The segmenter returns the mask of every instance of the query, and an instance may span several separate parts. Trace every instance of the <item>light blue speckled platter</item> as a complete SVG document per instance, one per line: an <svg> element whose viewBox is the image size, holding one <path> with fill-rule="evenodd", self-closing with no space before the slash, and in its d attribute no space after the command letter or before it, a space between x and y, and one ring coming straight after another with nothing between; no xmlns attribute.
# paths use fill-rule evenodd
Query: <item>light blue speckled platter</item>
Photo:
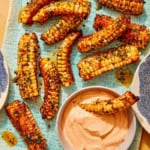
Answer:
<svg viewBox="0 0 150 150"><path fill-rule="evenodd" d="M6 32L5 38L2 49L3 53L7 60L9 67L10 71L10 85L8 98L8 102L12 102L15 98L16 99L22 100L20 96L18 88L15 84L11 82L11 79L15 76L14 72L17 68L17 45L20 38L25 32L35 32L38 36L41 53L41 56L44 57L48 56L52 52L57 49L60 43L56 44L52 46L45 45L43 41L40 40L40 35L54 24L58 20L55 18L51 19L46 23L44 25L34 24L32 26L28 26L20 24L18 24L17 18L19 9L24 6L27 0L12 0L11 7L10 15L8 20L8 24ZM80 78L78 74L78 70L76 65L79 60L87 54L80 54L77 50L76 45L75 45L72 52L71 59L72 67L75 78L75 83L71 87L67 88L62 88L61 93L60 106L64 103L67 96L68 96L73 92L83 87L86 87L90 85L99 85L108 87L113 89L120 93L120 94L130 89L123 86L115 81L114 75L114 71L105 74L95 78L87 82L85 82ZM52 121L48 121L42 120L41 115L39 111L40 106L43 99L43 89L40 96L36 102L32 102L26 101L30 108L32 112L48 142L48 150L63 150L59 142L58 138L56 134L56 116ZM10 148L0 137L0 150L26 150L27 148L23 141L20 137L18 133L14 128L6 115L4 108L0 113L0 136L3 130L9 130L17 136L18 140L18 144L14 147ZM96 10L96 0L91 0L92 4L91 12L89 16L83 23L80 27L82 30L84 35L94 32L92 25L96 14L104 14L111 15L115 17L119 15L119 13L103 7L102 9ZM149 12L150 5L150 1L146 0L146 3L144 7L144 11L142 15L138 17L132 17L132 21L137 23L144 24L150 27L150 10ZM133 142L129 150L139 150L139 143L141 135L141 127L138 123L136 135ZM141 51L141 61L146 54L147 54L149 50L149 46L143 51ZM138 63L129 66L134 72L137 67ZM105 49L112 46L114 44L110 44L110 45L104 48ZM47 128L50 124L51 128Z"/></svg>

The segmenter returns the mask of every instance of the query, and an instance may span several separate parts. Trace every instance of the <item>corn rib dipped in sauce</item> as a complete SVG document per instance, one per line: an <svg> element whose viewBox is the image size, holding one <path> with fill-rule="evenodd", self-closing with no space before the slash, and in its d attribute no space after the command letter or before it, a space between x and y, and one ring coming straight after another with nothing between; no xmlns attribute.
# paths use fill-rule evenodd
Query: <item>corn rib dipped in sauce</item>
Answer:
<svg viewBox="0 0 150 150"><path fill-rule="evenodd" d="M99 99L96 101L92 103L84 104L79 104L80 107L85 110L93 113L100 114L113 114L124 110L129 108L130 107L136 102L137 102L139 98L132 93L133 92L128 91L126 92L122 95L116 98L107 100L99 100Z"/></svg>
<svg viewBox="0 0 150 150"><path fill-rule="evenodd" d="M89 103L94 101L98 98L103 99L112 99L118 97L118 95L106 89L91 89L87 92L88 91L82 91L79 95L75 96L71 99L71 101L64 110L61 120L61 129L62 135L67 144L70 150L116 150L124 141L128 134L129 126L130 126L129 115L129 111L125 110L118 113L107 115L97 115L84 110L77 104L82 103Z"/></svg>

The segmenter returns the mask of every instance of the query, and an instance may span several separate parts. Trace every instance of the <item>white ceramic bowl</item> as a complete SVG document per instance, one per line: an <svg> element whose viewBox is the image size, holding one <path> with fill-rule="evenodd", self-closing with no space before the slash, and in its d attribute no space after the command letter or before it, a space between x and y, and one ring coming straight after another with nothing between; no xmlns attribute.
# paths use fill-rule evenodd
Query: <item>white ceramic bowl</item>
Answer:
<svg viewBox="0 0 150 150"><path fill-rule="evenodd" d="M71 103L73 99L80 95L82 93L86 93L87 91L87 93L92 90L104 90L112 93L117 96L118 95L119 95L118 93L114 91L109 88L101 86L91 86L84 88L75 92L68 97L65 102L61 107L58 113L57 118L56 124L57 132L58 137L62 146L63 146L64 150L72 150L72 149L67 141L66 141L62 131L62 126L63 118L62 120L65 111L68 105L69 104ZM136 130L136 120L134 115L131 109L129 109L128 112L129 128L126 138L122 144L116 149L119 150L127 150L131 144L134 138L134 137ZM79 138L80 140L80 137L76 137Z"/></svg>

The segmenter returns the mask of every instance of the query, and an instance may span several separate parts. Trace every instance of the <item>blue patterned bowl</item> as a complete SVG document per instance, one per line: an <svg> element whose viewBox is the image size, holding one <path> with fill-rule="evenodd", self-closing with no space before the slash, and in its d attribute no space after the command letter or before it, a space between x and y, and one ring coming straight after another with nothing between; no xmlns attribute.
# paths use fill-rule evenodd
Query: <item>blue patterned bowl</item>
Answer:
<svg viewBox="0 0 150 150"><path fill-rule="evenodd" d="M132 85L131 86L132 92L136 95L140 97L139 101L134 105L133 104L133 109L140 123L146 131L150 134L150 54L146 55L148 56L145 56L139 65L135 73L135 74Z"/></svg>
<svg viewBox="0 0 150 150"><path fill-rule="evenodd" d="M7 98L9 87L9 73L6 61L5 60L3 54L2 56L2 52L0 52L0 111L4 105Z"/></svg>

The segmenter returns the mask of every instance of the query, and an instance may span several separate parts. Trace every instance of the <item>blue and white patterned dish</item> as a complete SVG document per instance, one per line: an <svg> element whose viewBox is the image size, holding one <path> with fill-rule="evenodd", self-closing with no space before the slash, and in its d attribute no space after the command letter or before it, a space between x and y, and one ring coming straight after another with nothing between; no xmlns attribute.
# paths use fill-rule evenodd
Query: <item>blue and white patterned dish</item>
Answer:
<svg viewBox="0 0 150 150"><path fill-rule="evenodd" d="M5 60L4 57L0 51L0 111L4 105L5 102L7 97L9 86L9 77L8 68Z"/></svg>
<svg viewBox="0 0 150 150"><path fill-rule="evenodd" d="M148 54L142 61L139 65L135 73L135 74L131 88L132 88L132 92L136 95L140 97L139 101L133 106L133 110L134 110L137 117L139 121L145 130L150 134L150 54Z"/></svg>

